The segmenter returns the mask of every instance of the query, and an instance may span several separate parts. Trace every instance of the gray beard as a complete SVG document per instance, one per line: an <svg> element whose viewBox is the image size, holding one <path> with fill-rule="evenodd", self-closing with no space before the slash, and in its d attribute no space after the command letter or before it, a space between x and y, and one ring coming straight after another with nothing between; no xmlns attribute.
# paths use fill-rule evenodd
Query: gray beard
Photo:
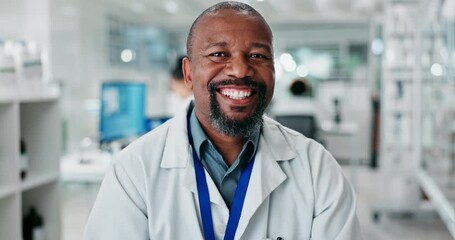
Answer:
<svg viewBox="0 0 455 240"><path fill-rule="evenodd" d="M216 99L216 90L217 86L234 82L243 81L241 80L225 80L223 82L211 85L209 90L210 98L210 116L211 122L213 127L223 134L228 136L235 137L249 137L259 131L263 123L263 115L267 106L266 105L266 87L251 80L246 80L242 82L248 85L253 85L256 87L259 100L253 115L245 119L239 120L234 119L230 118L223 113L217 100Z"/></svg>

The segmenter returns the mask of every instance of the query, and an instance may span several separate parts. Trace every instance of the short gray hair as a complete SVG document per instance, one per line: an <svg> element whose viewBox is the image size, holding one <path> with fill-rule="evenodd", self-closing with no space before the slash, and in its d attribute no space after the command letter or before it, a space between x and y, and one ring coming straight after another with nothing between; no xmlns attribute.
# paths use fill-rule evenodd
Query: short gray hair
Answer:
<svg viewBox="0 0 455 240"><path fill-rule="evenodd" d="M196 19L191 26L187 37L187 41L186 45L187 49L187 58L191 58L192 49L193 45L193 41L195 28L197 24L203 17L217 12L220 10L226 9L233 10L239 13L251 16L260 17L266 24L266 22L262 15L252 7L249 5L244 3L232 1L227 1L225 2L221 2L214 5L210 7L201 13Z"/></svg>

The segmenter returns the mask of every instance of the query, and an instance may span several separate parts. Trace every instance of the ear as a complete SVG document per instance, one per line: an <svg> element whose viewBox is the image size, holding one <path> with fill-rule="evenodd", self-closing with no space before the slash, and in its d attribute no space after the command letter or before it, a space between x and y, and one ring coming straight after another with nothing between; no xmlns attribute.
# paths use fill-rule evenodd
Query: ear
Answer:
<svg viewBox="0 0 455 240"><path fill-rule="evenodd" d="M185 57L183 60L182 69L184 77L184 81L186 86L191 89L193 89L192 73L191 70L191 63L188 57Z"/></svg>

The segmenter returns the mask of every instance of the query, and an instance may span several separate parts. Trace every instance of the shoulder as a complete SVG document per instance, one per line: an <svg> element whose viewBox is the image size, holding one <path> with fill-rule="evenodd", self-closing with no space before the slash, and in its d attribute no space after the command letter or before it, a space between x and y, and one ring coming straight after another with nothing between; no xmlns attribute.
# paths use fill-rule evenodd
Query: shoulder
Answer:
<svg viewBox="0 0 455 240"><path fill-rule="evenodd" d="M127 173L125 174L138 176L146 174L151 169L158 169L160 164L159 157L163 152L166 145L166 141L170 126L172 122L172 118L160 126L145 134L131 143L126 147L114 156L114 167L121 169Z"/></svg>
<svg viewBox="0 0 455 240"><path fill-rule="evenodd" d="M265 117L264 120L264 126L263 135L266 143L268 144L275 156L294 156L290 164L297 165L307 166L311 172L312 178L318 178L320 172L340 172L341 170L338 164L331 154L327 151L323 145L316 141L307 137L296 131L286 127L271 118ZM293 154L285 154L284 151L291 152Z"/></svg>

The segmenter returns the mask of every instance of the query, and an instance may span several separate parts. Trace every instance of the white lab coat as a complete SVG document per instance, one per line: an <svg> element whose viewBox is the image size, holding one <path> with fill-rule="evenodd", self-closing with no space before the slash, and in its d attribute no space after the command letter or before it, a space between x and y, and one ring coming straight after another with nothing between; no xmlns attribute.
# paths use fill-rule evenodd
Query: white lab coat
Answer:
<svg viewBox="0 0 455 240"><path fill-rule="evenodd" d="M235 239L253 240L281 238L285 240L315 239L319 240L340 239L350 240L361 239L359 226L356 214L356 204L354 192L335 160L320 144L292 130L286 128L269 118L265 117L264 123L243 209ZM113 164L107 172L86 226L85 240L137 240L154 239L158 240L203 239L203 235L191 149L187 137L186 112L182 112L158 128L135 141L117 155ZM229 211L213 181L206 171L215 234L217 239L223 239L229 215Z"/></svg>

